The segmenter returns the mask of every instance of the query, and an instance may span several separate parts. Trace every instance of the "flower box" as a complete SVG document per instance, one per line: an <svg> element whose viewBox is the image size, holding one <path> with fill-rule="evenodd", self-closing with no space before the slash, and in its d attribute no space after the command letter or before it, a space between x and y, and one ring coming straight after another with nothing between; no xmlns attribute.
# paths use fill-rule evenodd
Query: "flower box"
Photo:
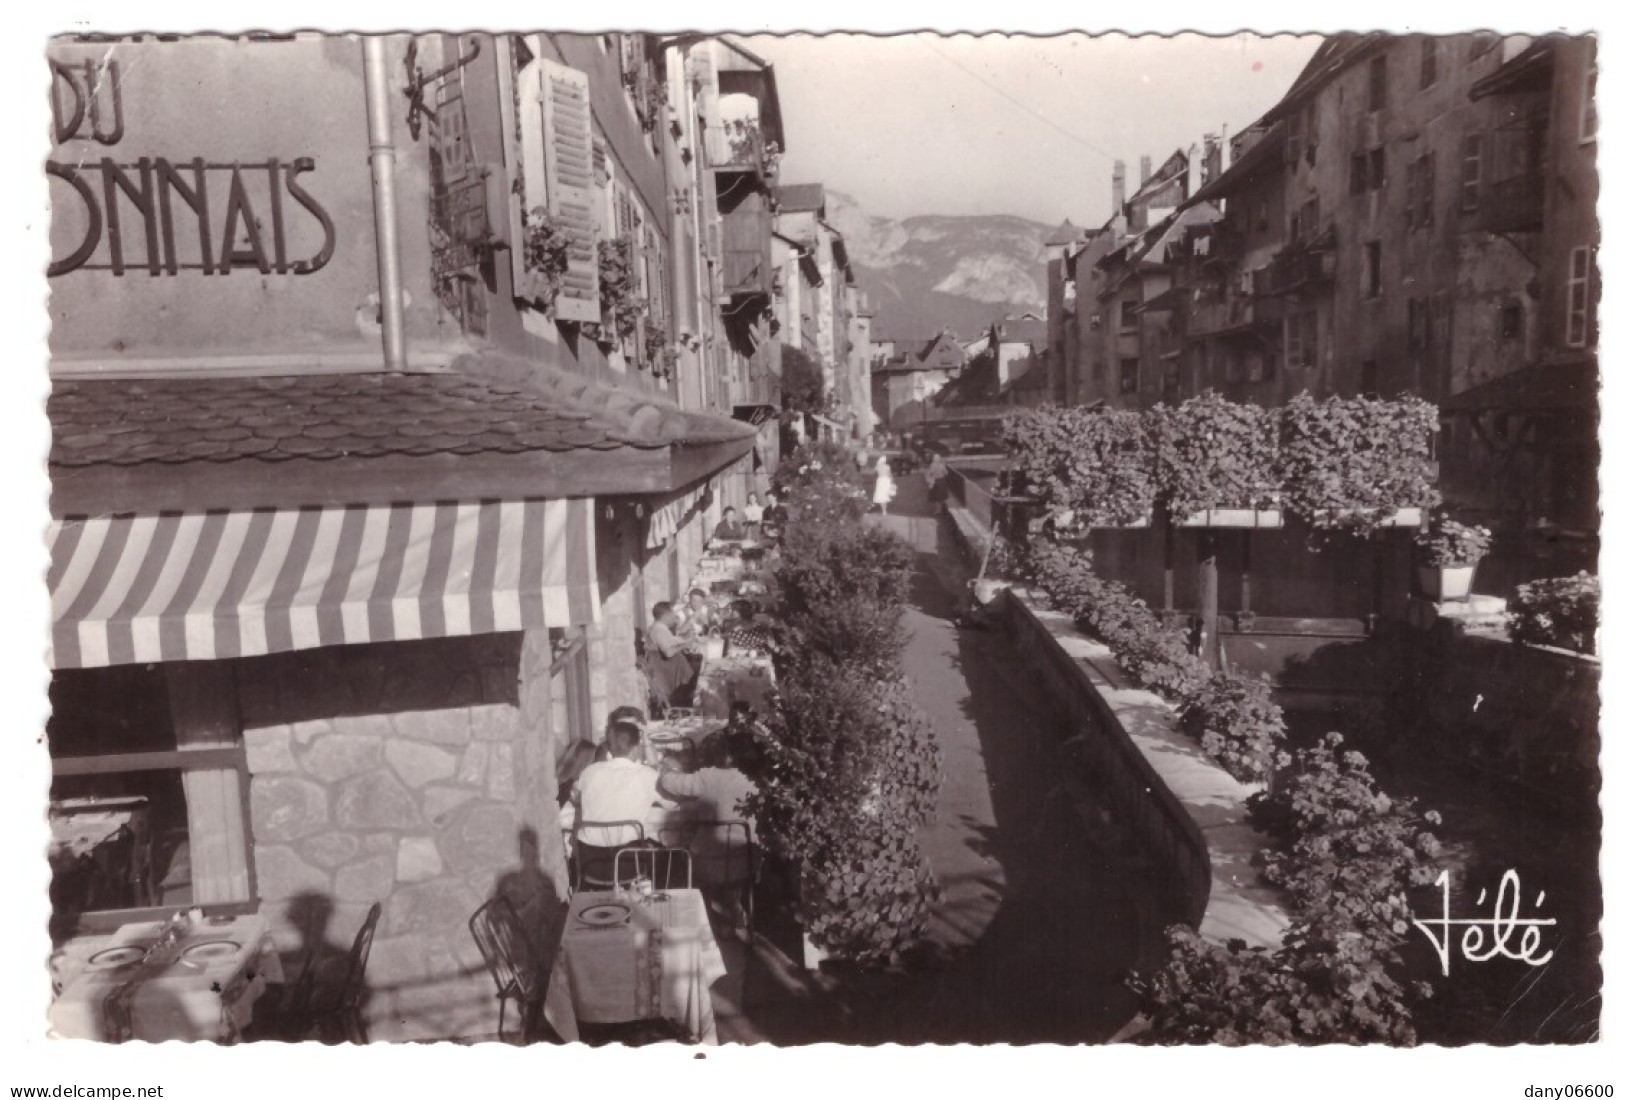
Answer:
<svg viewBox="0 0 1625 1100"><path fill-rule="evenodd" d="M1319 509L1314 512L1313 521L1316 526L1334 528L1338 527L1355 526L1348 521L1370 514L1358 509ZM1395 510L1393 515L1366 525L1381 528L1421 527L1423 508L1417 507L1402 507Z"/></svg>
<svg viewBox="0 0 1625 1100"><path fill-rule="evenodd" d="M1195 512L1178 521L1175 526L1187 528L1217 528L1272 529L1280 528L1285 524L1281 508L1210 508Z"/></svg>
<svg viewBox="0 0 1625 1100"><path fill-rule="evenodd" d="M1460 601L1469 598L1476 565L1445 566L1440 567L1421 565L1417 567L1417 590L1423 597L1436 601Z"/></svg>

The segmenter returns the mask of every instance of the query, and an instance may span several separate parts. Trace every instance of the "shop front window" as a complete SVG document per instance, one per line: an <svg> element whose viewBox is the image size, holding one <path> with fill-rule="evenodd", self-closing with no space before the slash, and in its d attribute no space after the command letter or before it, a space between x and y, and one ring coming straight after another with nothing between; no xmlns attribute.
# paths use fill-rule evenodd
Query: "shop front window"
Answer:
<svg viewBox="0 0 1625 1100"><path fill-rule="evenodd" d="M55 938L110 929L126 922L198 905L228 913L251 902L253 885L248 856L245 761L233 706L217 708L225 722L176 722L170 683L162 666L136 665L55 672L50 687L51 714L46 729L53 770L49 803L52 929Z"/></svg>

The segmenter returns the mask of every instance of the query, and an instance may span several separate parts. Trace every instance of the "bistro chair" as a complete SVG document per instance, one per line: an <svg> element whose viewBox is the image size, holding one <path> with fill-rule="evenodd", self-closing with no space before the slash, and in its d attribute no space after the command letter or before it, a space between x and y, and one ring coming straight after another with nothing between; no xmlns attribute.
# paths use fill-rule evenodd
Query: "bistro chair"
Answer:
<svg viewBox="0 0 1625 1100"><path fill-rule="evenodd" d="M666 822L660 827L659 840L663 845L688 850L700 870L699 877L702 889L740 888L742 914L747 928L754 924L754 894L758 868L751 823L740 819L714 820L682 818Z"/></svg>
<svg viewBox="0 0 1625 1100"><path fill-rule="evenodd" d="M496 985L496 995L499 1001L498 1041L504 1041L506 1004L511 998L518 1003L520 1026L519 1043L527 1043L533 1038L539 1009L545 994L540 975L517 913L509 899L499 896L487 902L470 917L468 923L471 934Z"/></svg>
<svg viewBox="0 0 1625 1100"><path fill-rule="evenodd" d="M327 1003L314 1007L318 950L311 950L288 998L287 1020L292 1031L287 1038L298 1039L314 1036L325 1042L336 1042L335 1035L350 1043L364 1045L369 1041L360 1009L366 992L365 972L381 909L381 902L375 902L369 910L347 956L343 980Z"/></svg>
<svg viewBox="0 0 1625 1100"><path fill-rule="evenodd" d="M656 890L693 889L693 860L686 848L650 847L624 847L615 854L613 883L625 883L648 877ZM677 877L680 870L682 877L680 886Z"/></svg>
<svg viewBox="0 0 1625 1100"><path fill-rule="evenodd" d="M613 857L603 857L584 859L582 855L581 830L585 828L603 828L628 827L636 830L637 839L631 843L639 845L646 843L644 827L642 821L625 820L621 821L577 821L572 836L572 846L574 853L572 861L572 890L612 889L615 885Z"/></svg>

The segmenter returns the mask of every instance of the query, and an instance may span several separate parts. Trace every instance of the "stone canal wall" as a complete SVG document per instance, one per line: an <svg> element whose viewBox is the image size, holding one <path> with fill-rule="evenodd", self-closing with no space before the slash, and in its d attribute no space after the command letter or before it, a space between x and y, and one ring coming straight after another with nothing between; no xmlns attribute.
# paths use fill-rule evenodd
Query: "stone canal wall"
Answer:
<svg viewBox="0 0 1625 1100"><path fill-rule="evenodd" d="M424 642L340 647L241 662L239 677L258 891L292 981L313 944L335 971L372 902L383 904L369 966L365 1015L374 1040L425 1039L496 1031L495 992L466 924L473 912L498 890L514 899L533 928L547 929L566 881L558 835L552 741L547 724L547 639L505 634Z"/></svg>

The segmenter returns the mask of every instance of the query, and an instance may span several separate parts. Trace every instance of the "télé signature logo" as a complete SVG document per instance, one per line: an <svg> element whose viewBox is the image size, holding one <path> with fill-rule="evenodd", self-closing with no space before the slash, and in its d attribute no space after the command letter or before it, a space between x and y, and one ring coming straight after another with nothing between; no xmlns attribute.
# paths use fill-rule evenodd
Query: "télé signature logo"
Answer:
<svg viewBox="0 0 1625 1100"><path fill-rule="evenodd" d="M1444 977L1449 977L1454 943L1452 929L1462 929L1458 943L1463 957L1469 963L1485 962L1498 956L1524 962L1533 967L1544 966L1553 957L1550 950L1540 955L1542 930L1556 925L1556 918L1520 917L1521 883L1517 871L1509 868L1502 875L1491 914L1485 917L1467 918L1451 916L1450 871L1442 871L1434 884L1440 888L1443 915L1432 919L1413 918L1412 922L1422 931L1437 952ZM1534 909L1539 911L1547 896L1543 889L1535 898ZM1482 908L1487 898L1487 889L1481 889L1476 904ZM1515 935L1518 940L1515 948L1512 943Z"/></svg>

